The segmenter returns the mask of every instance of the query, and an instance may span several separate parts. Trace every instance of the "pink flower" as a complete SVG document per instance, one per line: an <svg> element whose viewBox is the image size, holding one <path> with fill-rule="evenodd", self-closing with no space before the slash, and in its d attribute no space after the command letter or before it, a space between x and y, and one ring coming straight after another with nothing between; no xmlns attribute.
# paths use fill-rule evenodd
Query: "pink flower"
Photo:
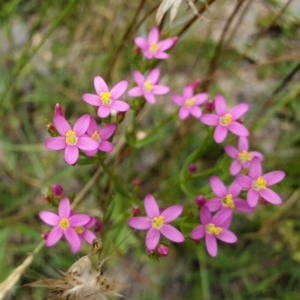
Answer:
<svg viewBox="0 0 300 300"><path fill-rule="evenodd" d="M89 229L91 228L97 223L95 222L100 222L94 217L90 217L90 219L88 223L83 226L79 226L75 227L74 228L78 235L80 239L81 245L83 241L87 242L88 244L92 244L93 241L97 238L96 235ZM79 247L81 248L81 246Z"/></svg>
<svg viewBox="0 0 300 300"><path fill-rule="evenodd" d="M207 200L205 206L209 208L211 212L213 212L225 208L231 211L235 210L246 213L250 213L255 210L249 206L246 201L238 197L242 189L240 185L235 182L235 181L231 183L228 189L221 180L216 176L210 176L210 184L213 191L217 197Z"/></svg>
<svg viewBox="0 0 300 300"><path fill-rule="evenodd" d="M78 159L79 155L79 149L86 151L92 151L98 148L98 144L96 141L89 137L85 135L90 123L90 116L86 114L80 117L76 122L73 128L70 125L66 119L62 116L57 114L58 115L54 115L53 122L55 126L57 131L61 136L53 137L48 138L44 143L44 145L47 149L54 150L60 150L65 149L65 160L67 164L72 165L76 163Z"/></svg>
<svg viewBox="0 0 300 300"><path fill-rule="evenodd" d="M98 128L97 123L94 118L91 118L89 127L88 127L87 131L87 135L89 136L98 143L98 148L91 151L85 151L86 156L94 156L98 151L105 152L110 152L114 149L114 145L109 141L106 139L109 139L114 133L116 129L116 125L114 124L107 124L100 128Z"/></svg>
<svg viewBox="0 0 300 300"><path fill-rule="evenodd" d="M263 160L263 156L260 152L254 151L248 151L249 147L248 143L248 139L245 137L240 137L239 140L238 144L238 148L236 148L231 145L226 145L225 147L225 151L227 155L234 159L230 166L229 170L231 175L235 176L236 175L243 169L248 169L252 163L253 158L256 157L261 161Z"/></svg>
<svg viewBox="0 0 300 300"><path fill-rule="evenodd" d="M207 207L203 207L200 212L200 220L202 224L194 228L191 233L191 237L195 240L199 240L205 237L205 241L207 250L210 256L215 257L218 251L217 240L218 239L224 242L229 243L236 243L237 239L236 235L228 229L230 225L231 221L232 213L228 210L222 210L217 213L212 217L210 212Z"/></svg>
<svg viewBox="0 0 300 300"><path fill-rule="evenodd" d="M237 121L238 119L248 111L248 104L244 103L239 104L234 107L230 110L227 109L226 103L224 98L220 95L216 96L215 104L216 114L203 114L200 119L204 124L212 126L216 126L214 134L214 139L217 143L221 143L226 139L228 130L234 134L238 136L248 136L249 132L247 128L242 124Z"/></svg>
<svg viewBox="0 0 300 300"><path fill-rule="evenodd" d="M180 106L179 114L179 118L182 120L186 119L191 113L194 117L198 118L202 115L202 111L199 105L204 103L207 99L208 98L208 94L206 93L202 93L194 95L194 91L193 86L189 85L184 88L182 96L177 94L173 95L173 101L176 105Z"/></svg>
<svg viewBox="0 0 300 300"><path fill-rule="evenodd" d="M96 76L94 79L94 86L97 94L84 94L82 97L83 100L89 104L99 107L97 113L100 118L105 118L109 116L112 109L119 112L124 112L129 109L129 105L125 102L118 99L125 91L127 89L128 83L126 80L121 81L114 86L110 91L107 85L102 77Z"/></svg>
<svg viewBox="0 0 300 300"><path fill-rule="evenodd" d="M169 56L165 51L170 48L176 43L177 39L177 37L168 38L164 40L160 41L159 40L159 30L157 27L153 27L150 31L147 39L146 39L142 37L136 37L134 41L137 46L143 50L144 57L148 59L154 59L152 58L161 59L167 59Z"/></svg>
<svg viewBox="0 0 300 300"><path fill-rule="evenodd" d="M148 194L144 200L144 204L147 215L146 217L133 217L129 219L128 224L131 227L140 230L148 230L146 238L146 246L149 251L154 250L158 244L160 239L160 234L164 235L168 239L174 242L180 243L184 241L184 237L180 231L174 227L168 224L169 223L174 220L182 213L183 207L180 205L174 205L167 208L160 212L159 208L155 199L152 195Z"/></svg>
<svg viewBox="0 0 300 300"><path fill-rule="evenodd" d="M58 209L58 215L52 212L42 211L38 214L42 221L49 225L54 227L47 236L46 241L46 246L50 247L57 243L62 237L64 235L71 247L72 252L78 252L81 246L81 240L78 234L74 228L86 225L90 221L91 217L87 215L83 214L75 214L71 212L71 206L68 198L64 197L60 202Z"/></svg>
<svg viewBox="0 0 300 300"><path fill-rule="evenodd" d="M170 88L164 85L160 85L158 84L159 80L160 72L159 68L155 68L145 77L138 71L134 71L133 74L134 79L137 84L137 86L129 90L128 95L131 97L138 97L143 96L149 103L153 104L156 102L155 95L160 95L167 94L170 90Z"/></svg>
<svg viewBox="0 0 300 300"><path fill-rule="evenodd" d="M241 187L248 189L247 197L247 201L250 207L254 207L257 206L258 201L260 197L261 197L268 202L275 205L278 205L282 203L282 200L280 196L268 187L279 182L284 179L285 175L284 171L274 171L267 173L263 175L262 172L262 167L261 162L259 158L255 157L253 160L249 170L248 176L239 174L236 178L236 182L241 185Z"/></svg>

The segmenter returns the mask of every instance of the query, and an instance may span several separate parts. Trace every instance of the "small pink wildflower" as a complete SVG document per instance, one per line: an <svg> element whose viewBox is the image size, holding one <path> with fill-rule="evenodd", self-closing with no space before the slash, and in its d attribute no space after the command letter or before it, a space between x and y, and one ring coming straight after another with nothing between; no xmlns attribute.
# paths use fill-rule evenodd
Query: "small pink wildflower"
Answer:
<svg viewBox="0 0 300 300"><path fill-rule="evenodd" d="M119 98L125 91L129 83L125 80L118 82L110 91L107 85L103 78L97 75L94 79L94 87L97 94L91 94L87 93L82 96L82 99L89 104L99 107L97 113L100 118L104 118L108 117L112 109L119 112L126 112L129 108L129 104L123 101L119 100Z"/></svg>
<svg viewBox="0 0 300 300"><path fill-rule="evenodd" d="M116 129L116 125L114 124L109 124L105 125L100 128L99 129L97 123L94 118L91 117L90 124L87 130L87 135L97 142L98 144L98 148L91 151L85 151L86 156L94 156L98 151L105 152L110 152L114 149L114 145L109 141L108 140L114 133Z"/></svg>
<svg viewBox="0 0 300 300"><path fill-rule="evenodd" d="M77 161L79 156L79 149L86 151L92 151L98 148L98 143L90 137L86 136L86 132L89 126L90 122L90 116L86 114L80 117L76 122L73 128L70 125L66 119L60 115L56 114L58 115L54 115L53 122L57 131L61 136L51 137L44 142L44 146L48 149L53 150L60 150L65 149L65 159L66 163L70 165L74 165Z"/></svg>
<svg viewBox="0 0 300 300"><path fill-rule="evenodd" d="M248 175L244 175L240 174L236 176L236 182L241 185L241 187L248 189L247 196L247 201L250 207L256 207L259 199L261 197L268 202L275 205L278 205L282 203L282 200L280 196L268 187L279 182L284 179L285 175L284 171L273 171L262 175L262 167L261 162L259 158L255 157L252 162L249 171Z"/></svg>
<svg viewBox="0 0 300 300"><path fill-rule="evenodd" d="M204 124L212 126L216 126L214 134L214 139L217 143L221 143L226 139L228 131L229 131L238 136L248 136L249 132L247 128L242 124L238 122L238 119L247 112L249 107L247 103L242 103L237 105L230 110L227 109L226 102L222 95L217 95L215 101L215 109L217 114L203 114L200 119Z"/></svg>
<svg viewBox="0 0 300 300"><path fill-rule="evenodd" d="M231 211L235 210L246 213L250 213L255 210L249 206L246 201L238 197L242 189L240 185L233 181L227 189L221 179L216 176L210 176L210 185L213 191L217 197L210 199L206 202L205 206L209 208L211 212L214 212L221 209L225 208Z"/></svg>
<svg viewBox="0 0 300 300"><path fill-rule="evenodd" d="M231 145L226 145L224 149L227 155L233 159L233 161L230 166L229 170L231 175L235 176L236 175L243 169L249 169L250 166L254 157L256 157L261 161L263 160L263 156L260 152L254 151L248 151L249 148L248 141L247 137L241 137L239 138L238 147L236 148Z"/></svg>
<svg viewBox="0 0 300 300"><path fill-rule="evenodd" d="M80 245L80 249L83 241L84 241L89 244L93 244L91 243L97 238L95 234L90 230L96 223L97 219L93 217L90 217L90 219L88 223L83 226L79 226L75 227L74 228L78 235L80 239L81 244Z"/></svg>
<svg viewBox="0 0 300 300"><path fill-rule="evenodd" d="M150 31L147 39L146 39L142 37L136 37L134 41L137 46L143 50L144 57L148 59L152 59L154 58L163 60L168 58L170 56L165 51L170 48L173 47L177 40L177 37L174 37L168 38L164 40L159 41L159 30L157 27L153 27Z"/></svg>
<svg viewBox="0 0 300 300"><path fill-rule="evenodd" d="M160 212L159 208L155 199L152 195L148 194L144 200L144 205L147 215L146 217L133 217L129 219L128 224L129 226L138 230L148 230L146 238L146 246L149 251L151 251L155 249L159 242L161 233L168 239L174 242L180 243L184 241L184 237L180 231L174 227L168 224L169 223L174 220L182 213L183 207L180 205L174 205L167 208Z"/></svg>
<svg viewBox="0 0 300 300"><path fill-rule="evenodd" d="M54 227L49 233L46 238L46 246L50 247L57 243L62 237L64 235L71 247L72 252L78 252L81 246L81 240L78 234L74 228L86 225L90 221L91 217L87 215L83 214L75 214L71 212L71 207L69 199L65 197L60 202L58 209L58 215L52 212L46 211L41 211L39 214L40 219L47 224Z"/></svg>
<svg viewBox="0 0 300 300"><path fill-rule="evenodd" d="M138 71L134 71L133 74L134 79L137 84L137 86L132 88L128 91L128 95L131 97L138 97L143 96L149 103L154 104L156 101L155 95L162 95L167 94L170 90L171 89L167 86L158 84L159 82L160 71L159 68L154 68L153 70L149 72L149 74L145 77Z"/></svg>
<svg viewBox="0 0 300 300"><path fill-rule="evenodd" d="M210 212L207 207L203 207L200 212L200 220L202 224L194 228L191 233L191 237L195 240L199 240L205 237L205 241L207 250L210 256L215 257L218 251L217 239L227 243L236 243L237 239L236 235L228 229L230 225L231 221L232 213L228 210L222 210L217 213L212 217Z"/></svg>
<svg viewBox="0 0 300 300"><path fill-rule="evenodd" d="M194 95L194 90L192 86L191 85L187 85L184 89L183 91L183 95L174 94L172 98L173 98L173 102L177 105L180 106L179 114L179 118L182 120L186 119L190 114L197 118L200 118L202 114L202 109L198 106L204 103L208 98L208 94L206 93L201 93Z"/></svg>

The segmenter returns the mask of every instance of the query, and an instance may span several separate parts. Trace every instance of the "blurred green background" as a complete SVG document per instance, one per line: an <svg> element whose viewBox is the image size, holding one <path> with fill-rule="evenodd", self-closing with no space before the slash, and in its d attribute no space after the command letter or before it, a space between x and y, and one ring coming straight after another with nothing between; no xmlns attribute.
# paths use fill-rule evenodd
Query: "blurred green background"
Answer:
<svg viewBox="0 0 300 300"><path fill-rule="evenodd" d="M201 155L195 162L201 171L217 167L217 175L230 182L226 172L230 161L224 157L223 147L205 139L206 129L197 119L179 123L170 95L158 98L156 106L146 105L136 119L128 112L113 141L122 147L107 165L132 196L129 200L117 191L107 174L102 174L86 192L78 210L96 215L104 220L103 238L105 255L110 254L109 271L131 285L124 295L130 299L148 300L271 299L290 300L300 298L300 104L300 1L259 0L229 1L195 1L194 6L202 13L198 17L186 1L182 2L175 19L170 26L167 15L162 24L164 34L170 36L179 34L180 38L169 59L160 63L164 83L170 85L173 93L181 93L183 85L200 78L202 89L209 91L212 97L218 93L223 93L231 106L239 102L250 102L251 108L244 121L251 132L251 148L265 154L264 171L284 170L287 178L274 188L284 199L282 206L259 206L254 214L248 216L236 214L231 228L240 238L236 245L219 244L219 253L216 259L208 257L203 242L196 244L188 239L183 245L171 245L169 256L156 262L148 258L144 248L144 236L128 229L126 223L133 205L142 205L142 200L147 193L153 193L165 206L181 202L185 207L185 213L178 225L188 238L191 228L183 222L192 219L196 226L199 222L197 208L194 203L196 192L206 192L208 178L201 175L188 178L191 186L187 188L182 169L187 163L187 157L200 145L204 145ZM71 167L64 164L62 152L46 151L42 145L47 135L47 124L52 118L55 103L59 103L65 108L67 116L73 121L84 113L93 113L93 109L82 101L81 94L88 92L93 93L93 77L101 74L111 85L126 78L133 86L132 71L140 65L134 50L133 37L146 34L154 24L159 1L93 0L80 1L2 0L0 6L0 195L0 282L16 269L41 240L41 235L47 227L38 218L38 211L49 208L43 197L49 184L60 183L67 194L79 193L99 167L87 165ZM45 290L25 288L24 284L38 279L58 276L57 270L66 270L79 256L87 254L89 247L85 246L79 254L72 255L67 244L62 241L52 248L43 248L4 299L43 299ZM129 142L145 133L149 137L143 144Z"/></svg>

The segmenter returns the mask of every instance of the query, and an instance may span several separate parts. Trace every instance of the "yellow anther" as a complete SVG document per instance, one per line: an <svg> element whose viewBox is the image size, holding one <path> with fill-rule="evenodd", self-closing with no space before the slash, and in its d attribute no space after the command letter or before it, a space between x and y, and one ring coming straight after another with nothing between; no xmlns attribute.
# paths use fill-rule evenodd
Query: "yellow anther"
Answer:
<svg viewBox="0 0 300 300"><path fill-rule="evenodd" d="M220 120L220 124L224 126L227 126L231 124L232 120L232 115L229 113L227 113L227 114L223 116Z"/></svg>
<svg viewBox="0 0 300 300"><path fill-rule="evenodd" d="M153 228L157 229L161 228L161 227L164 223L164 217L162 216L157 217L153 218L152 225Z"/></svg>
<svg viewBox="0 0 300 300"><path fill-rule="evenodd" d="M100 136L98 132L99 131L96 131L91 135L92 139L93 139L98 142L100 142Z"/></svg>
<svg viewBox="0 0 300 300"><path fill-rule="evenodd" d="M194 105L196 101L196 99L194 98L190 98L185 100L185 105L186 107L190 107Z"/></svg>
<svg viewBox="0 0 300 300"><path fill-rule="evenodd" d="M60 227L64 230L68 228L69 226L69 220L66 218L62 218L60 222L59 223Z"/></svg>
<svg viewBox="0 0 300 300"><path fill-rule="evenodd" d="M152 42L150 45L149 49L150 53L154 54L155 53L156 53L159 47L159 44L155 42Z"/></svg>
<svg viewBox="0 0 300 300"><path fill-rule="evenodd" d="M244 163L248 161L251 161L253 157L253 155L249 153L245 150L242 150L244 151L238 153L238 160L242 163Z"/></svg>
<svg viewBox="0 0 300 300"><path fill-rule="evenodd" d="M206 232L211 234L218 235L222 232L222 228L221 227L217 227L212 223L208 223L210 224L206 225Z"/></svg>
<svg viewBox="0 0 300 300"><path fill-rule="evenodd" d="M110 105L112 101L111 98L111 93L109 92L101 92L100 94L100 98L102 102L103 105L108 106Z"/></svg>
<svg viewBox="0 0 300 300"><path fill-rule="evenodd" d="M235 207L234 200L233 202L232 194L228 194L223 198L222 202L223 200L223 204L232 209L236 208Z"/></svg>
<svg viewBox="0 0 300 300"><path fill-rule="evenodd" d="M252 187L256 190L266 189L267 181L261 176L259 177L252 183Z"/></svg>
<svg viewBox="0 0 300 300"><path fill-rule="evenodd" d="M152 91L154 87L153 86L151 82L149 81L145 81L144 84L144 91L147 92Z"/></svg>
<svg viewBox="0 0 300 300"><path fill-rule="evenodd" d="M75 227L75 231L79 234L82 234L83 233L85 228L82 226L78 227Z"/></svg>
<svg viewBox="0 0 300 300"><path fill-rule="evenodd" d="M69 145L76 145L78 140L76 133L72 130L68 130L66 134L66 143Z"/></svg>

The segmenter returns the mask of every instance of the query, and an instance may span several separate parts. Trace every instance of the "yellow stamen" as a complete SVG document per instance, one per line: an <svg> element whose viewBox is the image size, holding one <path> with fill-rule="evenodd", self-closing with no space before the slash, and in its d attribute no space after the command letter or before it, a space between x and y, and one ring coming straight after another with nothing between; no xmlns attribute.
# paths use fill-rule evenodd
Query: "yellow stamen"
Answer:
<svg viewBox="0 0 300 300"><path fill-rule="evenodd" d="M229 113L227 113L227 114L223 116L220 120L220 124L224 126L227 126L231 124L232 120L232 115Z"/></svg>
<svg viewBox="0 0 300 300"><path fill-rule="evenodd" d="M252 187L256 190L266 189L267 181L261 176L260 176L252 183Z"/></svg>
<svg viewBox="0 0 300 300"><path fill-rule="evenodd" d="M145 92L149 92L153 90L154 87L153 87L152 83L148 80L149 81L145 81L144 84L144 90Z"/></svg>
<svg viewBox="0 0 300 300"><path fill-rule="evenodd" d="M78 140L78 138L76 134L73 130L68 130L66 134L66 143L69 145L76 145Z"/></svg>
<svg viewBox="0 0 300 300"><path fill-rule="evenodd" d="M190 98L185 100L185 105L186 107L190 107L194 105L196 101L196 99L194 98Z"/></svg>
<svg viewBox="0 0 300 300"><path fill-rule="evenodd" d="M251 161L253 157L253 155L249 153L245 150L242 150L244 151L238 153L238 160L242 163L244 163L248 161Z"/></svg>
<svg viewBox="0 0 300 300"><path fill-rule="evenodd" d="M153 228L157 229L161 228L161 227L164 223L164 217L162 216L157 217L153 218L152 225Z"/></svg>
<svg viewBox="0 0 300 300"><path fill-rule="evenodd" d="M66 218L62 218L60 222L59 223L60 227L64 230L68 228L69 226L69 220Z"/></svg>
<svg viewBox="0 0 300 300"><path fill-rule="evenodd" d="M152 42L150 45L149 49L150 53L154 54L155 53L156 53L159 47L159 44L155 42Z"/></svg>
<svg viewBox="0 0 300 300"><path fill-rule="evenodd" d="M208 223L210 224L206 225L206 232L209 233L216 235L218 235L222 232L222 228L221 227L217 227L212 223Z"/></svg>
<svg viewBox="0 0 300 300"><path fill-rule="evenodd" d="M232 209L236 208L235 207L235 205L231 194L227 194L223 199L222 202L223 200L223 204Z"/></svg>
<svg viewBox="0 0 300 300"><path fill-rule="evenodd" d="M108 106L110 105L112 101L111 98L111 93L109 92L101 92L100 94L100 98L102 102L103 105Z"/></svg>
<svg viewBox="0 0 300 300"><path fill-rule="evenodd" d="M100 142L101 138L100 140L100 136L98 132L99 131L96 131L91 135L92 139L93 139L98 142Z"/></svg>
<svg viewBox="0 0 300 300"><path fill-rule="evenodd" d="M82 226L78 227L75 227L75 231L79 234L82 234L85 228Z"/></svg>

